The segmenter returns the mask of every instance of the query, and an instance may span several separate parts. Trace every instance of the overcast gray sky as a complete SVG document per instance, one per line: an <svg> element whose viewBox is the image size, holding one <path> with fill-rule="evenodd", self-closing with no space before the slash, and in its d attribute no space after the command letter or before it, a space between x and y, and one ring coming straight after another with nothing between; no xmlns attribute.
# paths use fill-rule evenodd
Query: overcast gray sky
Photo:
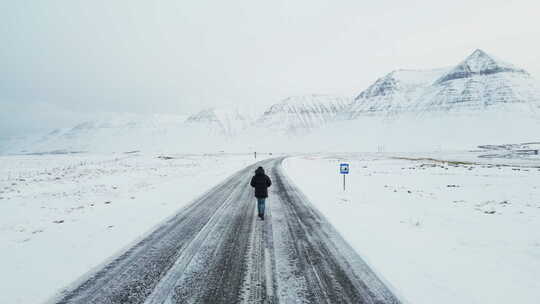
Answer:
<svg viewBox="0 0 540 304"><path fill-rule="evenodd" d="M448 1L403 1L275 0L269 1L247 0L212 1L204 0L183 1L95 0L82 1L66 0L5 0L0 3L0 136L41 128L58 127L100 112L123 111L187 114L208 106L267 104L288 96L314 93L355 95L379 77L397 68L432 68L457 64L475 49L480 48L527 70L540 80L540 34L539 1L458 0Z"/></svg>

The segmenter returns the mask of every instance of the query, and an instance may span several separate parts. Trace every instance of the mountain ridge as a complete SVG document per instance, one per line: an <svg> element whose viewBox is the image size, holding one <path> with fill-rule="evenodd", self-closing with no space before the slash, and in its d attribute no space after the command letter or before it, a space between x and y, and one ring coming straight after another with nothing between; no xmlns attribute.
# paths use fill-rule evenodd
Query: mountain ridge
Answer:
<svg viewBox="0 0 540 304"><path fill-rule="evenodd" d="M414 127L418 134L418 126L411 125L421 123L428 133L431 127L427 121L437 125L437 119L444 118L448 123L447 129L459 129L464 124L459 116L454 119L449 117L463 114L473 120L466 125L473 126L475 117L482 116L482 121L487 125L498 122L503 117L510 120L519 118L532 119L531 124L521 124L530 130L540 119L540 86L527 71L497 59L481 50L476 50L455 66L427 70L409 69L396 69L381 77L354 97L314 94L287 97L267 107L257 115L238 108L206 108L189 115L139 115L131 114L111 115L107 118L79 123L71 128L59 129L29 140L20 140L4 145L3 152L71 150L69 151L113 151L149 149L165 150L171 148L187 151L223 150L225 146L243 145L252 149L255 143L266 140L269 147L274 147L273 142L291 142L302 148L301 141L307 135L315 144L318 136L333 136L341 129L345 132L366 132L371 129L386 132L377 136L394 133L392 126L403 129ZM388 120L400 121L404 127L387 124ZM350 129L349 122L360 122L357 129ZM412 116L412 120L406 123L401 117ZM321 142L329 143L328 138L320 138ZM372 138L373 143L380 139ZM481 132L489 132L489 128Z"/></svg>
<svg viewBox="0 0 540 304"><path fill-rule="evenodd" d="M523 73L529 75L529 73L522 69L517 68L513 65L497 59L480 49L476 49L473 53L455 67L435 82L440 83L454 79L467 78L476 75L487 75L505 72L512 72Z"/></svg>
<svg viewBox="0 0 540 304"><path fill-rule="evenodd" d="M311 129L320 127L337 119L339 114L350 104L352 98L330 95L313 94L301 96L292 96L284 99L280 102L272 105L266 109L260 117L256 120L255 125L258 127L283 130L287 132L300 134Z"/></svg>
<svg viewBox="0 0 540 304"><path fill-rule="evenodd" d="M397 76L395 71L378 80L358 95L350 109L349 119L357 119L362 116L385 115L394 115L406 113L414 113L422 115L426 113L443 113L485 110L493 106L528 103L535 109L540 102L540 90L538 84L527 71L497 59L481 50L477 49L454 67L430 70L408 70L410 74L414 74L418 78L412 77L407 78ZM422 72L431 77L421 77Z"/></svg>

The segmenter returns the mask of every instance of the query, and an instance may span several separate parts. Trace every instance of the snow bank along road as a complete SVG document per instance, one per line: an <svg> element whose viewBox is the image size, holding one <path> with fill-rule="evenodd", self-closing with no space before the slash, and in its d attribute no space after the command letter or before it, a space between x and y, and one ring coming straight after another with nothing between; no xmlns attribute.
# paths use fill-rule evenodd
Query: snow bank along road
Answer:
<svg viewBox="0 0 540 304"><path fill-rule="evenodd" d="M138 243L78 285L62 294L52 302L59 303L273 303L400 303L394 295L324 218L290 182L282 171L281 164L283 158L266 160L243 169L209 191L162 225ZM263 166L273 181L267 205L266 221L259 221L255 215L255 202L249 182L255 168L259 165Z"/></svg>

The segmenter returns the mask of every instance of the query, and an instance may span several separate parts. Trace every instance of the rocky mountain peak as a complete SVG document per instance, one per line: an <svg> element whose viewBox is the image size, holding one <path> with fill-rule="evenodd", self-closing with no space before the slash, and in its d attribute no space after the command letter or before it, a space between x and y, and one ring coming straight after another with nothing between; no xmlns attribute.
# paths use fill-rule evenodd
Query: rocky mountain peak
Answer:
<svg viewBox="0 0 540 304"><path fill-rule="evenodd" d="M394 70L383 77L378 79L377 81L365 90L360 93L356 98L356 100L378 97L390 96L404 90L407 91L412 91L430 85L448 69L440 69L422 70L402 69Z"/></svg>
<svg viewBox="0 0 540 304"><path fill-rule="evenodd" d="M473 53L455 67L438 79L436 83L443 83L451 80L463 78L468 78L479 75L487 75L505 72L528 74L525 70L517 68L511 64L505 62L497 59L480 49L476 49Z"/></svg>

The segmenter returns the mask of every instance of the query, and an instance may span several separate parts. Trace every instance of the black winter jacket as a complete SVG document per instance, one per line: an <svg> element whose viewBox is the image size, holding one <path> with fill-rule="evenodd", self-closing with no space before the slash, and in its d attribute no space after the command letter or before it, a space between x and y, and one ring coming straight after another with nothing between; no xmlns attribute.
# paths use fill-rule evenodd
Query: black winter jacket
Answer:
<svg viewBox="0 0 540 304"><path fill-rule="evenodd" d="M265 174L264 169L260 167L256 169L255 174L252 178L250 184L251 186L255 188L255 197L258 198L267 198L268 196L268 189L271 185L271 181L269 177Z"/></svg>

